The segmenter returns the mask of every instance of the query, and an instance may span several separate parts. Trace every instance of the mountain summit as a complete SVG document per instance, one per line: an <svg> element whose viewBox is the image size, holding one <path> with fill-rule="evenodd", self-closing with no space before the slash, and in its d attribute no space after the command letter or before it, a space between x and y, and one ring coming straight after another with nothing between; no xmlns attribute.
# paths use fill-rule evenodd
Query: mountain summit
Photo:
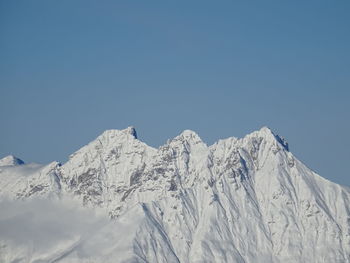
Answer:
<svg viewBox="0 0 350 263"><path fill-rule="evenodd" d="M103 210L113 222L97 229L75 242L61 241L61 247L48 249L35 258L45 257L48 262L191 262L350 262L350 189L331 182L316 174L302 163L290 152L286 141L266 127L240 138L232 137L220 140L212 145L206 145L194 131L186 130L157 149L149 146L137 139L135 128L131 127L124 130L109 130L71 155L68 161L61 165L56 162L24 171L28 165L21 165L25 168L3 167L0 171L0 198L30 200L36 198L56 199L67 198L77 199L83 206ZM22 259L33 263L35 259L31 251L17 248L3 240L0 249L0 262L16 262Z"/></svg>
<svg viewBox="0 0 350 263"><path fill-rule="evenodd" d="M25 163L20 159L12 155L9 155L1 159L0 160L0 166L12 166L21 165Z"/></svg>

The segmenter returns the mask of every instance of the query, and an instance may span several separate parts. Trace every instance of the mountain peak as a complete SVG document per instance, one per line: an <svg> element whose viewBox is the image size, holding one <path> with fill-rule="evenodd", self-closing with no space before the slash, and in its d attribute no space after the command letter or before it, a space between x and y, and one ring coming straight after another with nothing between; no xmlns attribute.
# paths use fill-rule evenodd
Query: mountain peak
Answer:
<svg viewBox="0 0 350 263"><path fill-rule="evenodd" d="M74 199L84 206L94 207L114 220L113 224L107 221L89 225L95 231L82 231L81 236L66 235L65 239L55 239L52 246L33 257L33 246L14 245L0 236L0 242L7 247L1 250L0 261L21 258L29 262L39 258L44 258L51 262L57 259L57 246L60 246L60 260L70 262L84 262L92 260L103 262L108 258L121 261L120 251L126 254L124 262L134 262L141 258L146 262L255 262L257 258L265 262L350 262L349 243L350 193L348 189L324 180L309 169L292 154L285 151L286 142L268 128L264 127L240 139L230 137L208 147L194 131L186 130L159 149L152 148L136 139L136 132L132 126L123 130L109 130L75 153L69 161L61 166L57 163L33 168L29 166L0 169L0 200L5 198L29 200L58 198L68 204ZM23 223L28 221L27 213L23 213ZM79 241L78 246L72 246L75 240ZM67 229L68 234L76 225ZM83 213L81 218L86 218L88 214ZM77 225L81 224L79 215ZM90 253L79 253L83 250Z"/></svg>
<svg viewBox="0 0 350 263"><path fill-rule="evenodd" d="M262 126L264 127L260 128L259 132L269 133L274 134L274 132L267 126Z"/></svg>
<svg viewBox="0 0 350 263"><path fill-rule="evenodd" d="M202 142L201 137L200 139L199 135L195 132L191 130L187 129L183 131L180 134L174 138L173 141L175 140L175 141L179 140L184 141L191 141L196 143L198 142Z"/></svg>
<svg viewBox="0 0 350 263"><path fill-rule="evenodd" d="M199 136L196 132L192 130L187 129L183 131L180 135L180 136L187 137L199 137Z"/></svg>
<svg viewBox="0 0 350 263"><path fill-rule="evenodd" d="M137 139L137 134L136 129L132 126L131 126L127 128L122 130L112 129L106 130L98 137L116 137L123 136L127 135L127 136L131 135L134 139Z"/></svg>
<svg viewBox="0 0 350 263"><path fill-rule="evenodd" d="M129 127L124 130L131 135L136 139L137 139L137 134L136 129L132 126Z"/></svg>
<svg viewBox="0 0 350 263"><path fill-rule="evenodd" d="M136 131L134 127L131 126L123 130L113 129L106 130L95 139L72 154L70 155L70 159L80 154L84 154L89 151L93 151L103 149L107 149L112 148L121 143L125 143L128 144L132 141L138 141L137 139L137 135Z"/></svg>
<svg viewBox="0 0 350 263"><path fill-rule="evenodd" d="M274 132L268 127L267 126L263 126L260 130L255 131L250 134L247 135L247 137L256 137L254 136L263 137L265 140L270 141L277 141L285 150L289 151L289 148L288 143L285 139Z"/></svg>
<svg viewBox="0 0 350 263"><path fill-rule="evenodd" d="M0 160L0 166L13 166L25 164L23 163L25 162L20 159L12 155L9 155L1 159Z"/></svg>

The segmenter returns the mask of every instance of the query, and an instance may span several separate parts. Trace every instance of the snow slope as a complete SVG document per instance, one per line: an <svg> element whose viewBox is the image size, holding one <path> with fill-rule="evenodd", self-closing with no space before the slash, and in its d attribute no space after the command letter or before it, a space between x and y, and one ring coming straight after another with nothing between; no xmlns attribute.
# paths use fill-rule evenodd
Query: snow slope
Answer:
<svg viewBox="0 0 350 263"><path fill-rule="evenodd" d="M77 234L77 238L65 239L69 247L61 246L59 255L56 249L45 249L45 260L39 261L30 252L18 252L18 246L8 239L1 239L0 254L6 255L2 261L7 262L350 262L350 189L331 182L316 174L293 156L284 140L265 127L240 139L234 137L221 140L208 147L195 132L187 130L157 149L153 148L138 140L134 128L130 127L124 130L109 130L70 156L69 161L62 165L54 162L46 166L21 165L0 167L0 198L8 200L35 200L43 197L49 200L74 199L88 209L98 210L114 220L96 226L94 232Z"/></svg>

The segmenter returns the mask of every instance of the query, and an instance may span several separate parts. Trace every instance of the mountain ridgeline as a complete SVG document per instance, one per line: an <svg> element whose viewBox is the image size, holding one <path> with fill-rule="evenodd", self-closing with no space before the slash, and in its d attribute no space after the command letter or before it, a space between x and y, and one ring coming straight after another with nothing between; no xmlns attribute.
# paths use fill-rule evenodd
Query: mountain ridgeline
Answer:
<svg viewBox="0 0 350 263"><path fill-rule="evenodd" d="M66 163L53 162L47 165L26 164L14 157L0 160L0 198L4 200L27 200L38 199L59 200L66 197L77 200L82 206L102 211L110 218L109 223L97 229L87 237L66 245L60 244L59 249L45 250L45 256L31 253L4 240L0 242L0 262L201 262L350 262L350 189L331 182L316 174L302 163L290 152L286 141L265 127L242 138L231 137L207 146L194 131L186 130L157 149L149 146L137 139L135 128L130 127L124 130L108 130L94 140L71 155ZM93 251L89 247L101 248Z"/></svg>

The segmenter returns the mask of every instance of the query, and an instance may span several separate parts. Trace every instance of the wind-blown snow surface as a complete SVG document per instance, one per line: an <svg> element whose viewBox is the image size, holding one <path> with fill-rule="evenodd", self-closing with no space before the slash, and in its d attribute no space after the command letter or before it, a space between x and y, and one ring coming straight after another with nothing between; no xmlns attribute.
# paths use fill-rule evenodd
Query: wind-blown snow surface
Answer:
<svg viewBox="0 0 350 263"><path fill-rule="evenodd" d="M122 130L107 130L95 140L71 155L69 161L61 166L57 161L45 166L25 165L0 167L0 196L5 204L22 201L23 208L44 198L65 207L68 199L105 214L114 220L107 220L97 215L92 221L74 220L68 229L78 229L71 235L50 235L51 246L26 246L1 228L10 229L11 222L30 223L19 219L17 214L7 217L7 209L2 209L0 220L0 262L350 262L350 190L322 178L309 169L290 153L286 142L267 128L254 132L241 139L229 138L208 146L192 131L187 130L158 149L153 148L138 140L134 128ZM64 228L57 217L48 219L52 228ZM29 241L35 239L35 233L30 232L26 237ZM85 218L83 212L75 211Z"/></svg>

